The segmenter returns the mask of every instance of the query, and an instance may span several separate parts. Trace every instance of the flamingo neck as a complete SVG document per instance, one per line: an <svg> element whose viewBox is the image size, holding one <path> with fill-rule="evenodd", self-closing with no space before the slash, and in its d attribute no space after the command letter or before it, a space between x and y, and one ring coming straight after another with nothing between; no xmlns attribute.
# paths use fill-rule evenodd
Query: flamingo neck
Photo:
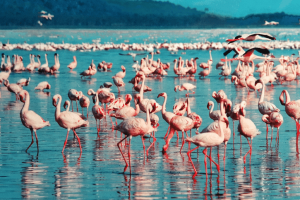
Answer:
<svg viewBox="0 0 300 200"><path fill-rule="evenodd" d="M210 115L213 111L214 107L214 103L212 102L209 113Z"/></svg>
<svg viewBox="0 0 300 200"><path fill-rule="evenodd" d="M212 58L211 51L209 51L210 56L210 60L212 60Z"/></svg>
<svg viewBox="0 0 300 200"><path fill-rule="evenodd" d="M56 106L55 117L56 121L57 121L59 117L61 112L61 107L60 109L61 105L62 98L60 94L58 97L59 98L58 102Z"/></svg>
<svg viewBox="0 0 300 200"><path fill-rule="evenodd" d="M262 103L264 99L265 85L263 81L261 81L262 85L262 91L260 99L259 98L259 103Z"/></svg>
<svg viewBox="0 0 300 200"><path fill-rule="evenodd" d="M28 111L30 102L30 97L28 92L25 92L25 102L21 111L21 113L23 113L27 111Z"/></svg>
<svg viewBox="0 0 300 200"><path fill-rule="evenodd" d="M99 105L99 100L98 93L99 95L98 91L95 95L96 95L96 100L95 105Z"/></svg>
<svg viewBox="0 0 300 200"><path fill-rule="evenodd" d="M135 117L140 111L139 103L138 105L135 99L135 115L134 113Z"/></svg>
<svg viewBox="0 0 300 200"><path fill-rule="evenodd" d="M142 85L140 91L140 100L143 100L144 87L144 83L145 79L146 78L142 77Z"/></svg>
<svg viewBox="0 0 300 200"><path fill-rule="evenodd" d="M284 89L284 93L286 97L286 101L285 104L288 104L290 101L290 97L289 93L285 90Z"/></svg>
<svg viewBox="0 0 300 200"><path fill-rule="evenodd" d="M221 121L222 117L220 117L219 121L218 121L220 129L220 134L221 140L224 140L224 134L223 127L221 125ZM226 122L225 125L226 127Z"/></svg>
<svg viewBox="0 0 300 200"><path fill-rule="evenodd" d="M46 64L48 64L47 55L45 55L45 60Z"/></svg>
<svg viewBox="0 0 300 200"><path fill-rule="evenodd" d="M146 120L147 122L146 123L148 126L151 125L150 116L150 112L149 114L151 104L149 103L148 103L146 115Z"/></svg>
<svg viewBox="0 0 300 200"><path fill-rule="evenodd" d="M68 100L67 102L67 106L66 111L69 111L70 106L70 102Z"/></svg>
<svg viewBox="0 0 300 200"><path fill-rule="evenodd" d="M189 100L189 97L187 100L187 114L188 116L191 112Z"/></svg>
<svg viewBox="0 0 300 200"><path fill-rule="evenodd" d="M164 96L164 102L162 106L162 111L161 111L163 115L166 113L166 104L167 100L167 96L168 95Z"/></svg>

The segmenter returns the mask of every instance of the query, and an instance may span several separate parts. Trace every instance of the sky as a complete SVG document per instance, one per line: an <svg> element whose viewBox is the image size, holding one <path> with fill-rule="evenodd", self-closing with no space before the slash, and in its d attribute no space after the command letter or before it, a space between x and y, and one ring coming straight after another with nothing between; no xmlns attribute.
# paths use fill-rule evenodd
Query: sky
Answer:
<svg viewBox="0 0 300 200"><path fill-rule="evenodd" d="M197 10L204 11L205 8L208 8L210 13L218 14L223 16L242 17L250 14L271 13L280 12L284 12L288 14L295 14L300 15L300 0L159 0L162 1L168 1L175 4L181 5L185 7L196 8Z"/></svg>

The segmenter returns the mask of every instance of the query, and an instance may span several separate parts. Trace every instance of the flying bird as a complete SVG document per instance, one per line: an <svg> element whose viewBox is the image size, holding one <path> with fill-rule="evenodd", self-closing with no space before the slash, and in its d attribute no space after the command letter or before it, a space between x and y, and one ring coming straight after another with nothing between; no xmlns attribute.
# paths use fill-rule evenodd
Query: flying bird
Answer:
<svg viewBox="0 0 300 200"><path fill-rule="evenodd" d="M234 39L227 39L226 41L230 43L232 43L239 40L252 41L260 39L261 40L275 40L277 39L268 33L254 33L252 34L244 34L236 36Z"/></svg>

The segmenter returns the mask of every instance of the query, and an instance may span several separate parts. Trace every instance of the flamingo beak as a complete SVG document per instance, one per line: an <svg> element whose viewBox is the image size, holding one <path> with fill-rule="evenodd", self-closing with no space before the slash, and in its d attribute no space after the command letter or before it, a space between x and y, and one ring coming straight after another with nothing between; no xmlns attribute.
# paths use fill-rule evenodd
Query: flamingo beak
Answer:
<svg viewBox="0 0 300 200"><path fill-rule="evenodd" d="M25 103L25 101L22 95L18 95L20 96L20 101L24 103Z"/></svg>
<svg viewBox="0 0 300 200"><path fill-rule="evenodd" d="M55 106L57 106L56 100L57 99L53 98L53 106L57 107Z"/></svg>
<svg viewBox="0 0 300 200"><path fill-rule="evenodd" d="M161 93L156 97L158 98L164 95L162 94L164 93Z"/></svg>
<svg viewBox="0 0 300 200"><path fill-rule="evenodd" d="M66 109L67 103L66 101L63 106L64 108L65 109Z"/></svg>
<svg viewBox="0 0 300 200"><path fill-rule="evenodd" d="M207 105L207 109L209 110L210 104L209 102Z"/></svg>

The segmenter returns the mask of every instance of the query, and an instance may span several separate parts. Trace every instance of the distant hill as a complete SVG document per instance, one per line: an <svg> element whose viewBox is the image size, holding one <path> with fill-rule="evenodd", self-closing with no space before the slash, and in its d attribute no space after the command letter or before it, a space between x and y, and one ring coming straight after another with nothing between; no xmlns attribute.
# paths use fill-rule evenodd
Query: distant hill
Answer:
<svg viewBox="0 0 300 200"><path fill-rule="evenodd" d="M194 8L188 8L168 2L164 2L151 0L64 0L26 0L22 1L18 0L0 0L1 4L0 21L1 28L35 28L39 26L37 22L39 20L44 24L42 28L51 28L55 27L68 28L208 28L260 26L265 20L272 21L279 21L280 25L297 25L300 16L290 15L282 13L251 15L241 18L236 18L224 17L214 14L205 13ZM54 15L53 20L46 20L38 17L41 10L44 10Z"/></svg>

